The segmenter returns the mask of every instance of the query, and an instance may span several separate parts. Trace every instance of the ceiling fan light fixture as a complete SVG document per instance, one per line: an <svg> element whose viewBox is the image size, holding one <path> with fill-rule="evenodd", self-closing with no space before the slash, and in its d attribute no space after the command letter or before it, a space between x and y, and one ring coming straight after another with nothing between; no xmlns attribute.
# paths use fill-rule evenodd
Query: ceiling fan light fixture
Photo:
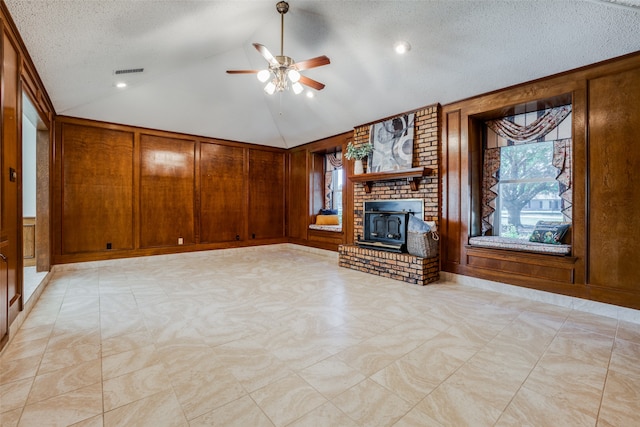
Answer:
<svg viewBox="0 0 640 427"><path fill-rule="evenodd" d="M273 82L269 82L265 87L264 90L267 94L272 95L275 93L276 86Z"/></svg>
<svg viewBox="0 0 640 427"><path fill-rule="evenodd" d="M301 93L304 89L302 85L299 82L295 81L297 82L293 83L292 88L293 92L297 95Z"/></svg>
<svg viewBox="0 0 640 427"><path fill-rule="evenodd" d="M287 74L287 75L289 79L292 83L297 83L300 79L301 75L300 74L297 70L293 69L290 69Z"/></svg>
<svg viewBox="0 0 640 427"><path fill-rule="evenodd" d="M263 69L257 73L257 78L260 82L264 83L268 81L269 80L271 76L271 72L267 69Z"/></svg>

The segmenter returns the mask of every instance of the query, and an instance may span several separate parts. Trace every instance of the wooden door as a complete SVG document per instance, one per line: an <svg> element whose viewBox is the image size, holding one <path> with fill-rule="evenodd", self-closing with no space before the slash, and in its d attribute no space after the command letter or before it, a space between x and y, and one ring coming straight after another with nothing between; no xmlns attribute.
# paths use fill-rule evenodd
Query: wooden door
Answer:
<svg viewBox="0 0 640 427"><path fill-rule="evenodd" d="M200 147L200 186L201 190L200 199L200 221L201 243L225 242L246 239L245 225L246 211L246 186L244 166L245 149L241 147L229 146L207 143L202 143Z"/></svg>
<svg viewBox="0 0 640 427"><path fill-rule="evenodd" d="M267 151L251 149L249 153L249 239L263 239L285 237L285 232L285 153L278 151Z"/></svg>

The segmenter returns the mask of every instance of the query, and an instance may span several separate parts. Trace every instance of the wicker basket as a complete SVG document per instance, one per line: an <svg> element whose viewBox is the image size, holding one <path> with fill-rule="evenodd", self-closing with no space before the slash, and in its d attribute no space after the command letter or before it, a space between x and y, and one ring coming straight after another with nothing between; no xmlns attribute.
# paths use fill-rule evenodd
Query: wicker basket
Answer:
<svg viewBox="0 0 640 427"><path fill-rule="evenodd" d="M439 238L436 232L415 232L409 231L407 237L407 249L409 254L424 258L432 258L437 256L439 246L438 242Z"/></svg>

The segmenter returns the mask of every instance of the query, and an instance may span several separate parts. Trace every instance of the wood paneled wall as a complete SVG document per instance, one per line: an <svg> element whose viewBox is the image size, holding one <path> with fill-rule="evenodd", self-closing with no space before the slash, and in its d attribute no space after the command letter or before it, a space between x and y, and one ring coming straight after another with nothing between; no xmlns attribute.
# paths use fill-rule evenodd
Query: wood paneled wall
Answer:
<svg viewBox="0 0 640 427"><path fill-rule="evenodd" d="M446 271L635 308L640 308L640 203L640 151L636 148L640 126L640 52L634 54L443 106L442 127L442 184L443 204L441 232L442 236L442 268ZM477 234L478 204L474 198L479 184L481 147L480 124L487 119L512 114L515 108L531 111L568 102L573 103L573 196L572 257L562 257L473 248L467 245L469 236Z"/></svg>
<svg viewBox="0 0 640 427"><path fill-rule="evenodd" d="M53 106L38 75L21 38L4 2L0 2L0 154L1 160L0 168L0 350L8 340L9 327L17 317L23 306L22 293L23 267L22 186L22 93L27 94L34 102L35 107L46 127L52 129Z"/></svg>
<svg viewBox="0 0 640 427"><path fill-rule="evenodd" d="M111 124L59 116L56 120L53 202L53 263L63 263L272 243L285 242L285 209L286 157L285 150Z"/></svg>

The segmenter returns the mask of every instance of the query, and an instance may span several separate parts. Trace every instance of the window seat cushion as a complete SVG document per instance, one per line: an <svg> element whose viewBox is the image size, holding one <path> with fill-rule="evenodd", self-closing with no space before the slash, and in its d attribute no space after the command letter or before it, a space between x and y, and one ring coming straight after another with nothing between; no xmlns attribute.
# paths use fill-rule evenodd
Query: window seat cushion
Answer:
<svg viewBox="0 0 640 427"><path fill-rule="evenodd" d="M525 240L507 237L495 236L478 236L469 238L469 242L470 246L515 250L532 252L545 254L562 255L570 255L571 251L571 245L563 244L549 244L532 242Z"/></svg>
<svg viewBox="0 0 640 427"><path fill-rule="evenodd" d="M310 224L308 229L324 231L337 232L342 232L342 225L326 225Z"/></svg>

